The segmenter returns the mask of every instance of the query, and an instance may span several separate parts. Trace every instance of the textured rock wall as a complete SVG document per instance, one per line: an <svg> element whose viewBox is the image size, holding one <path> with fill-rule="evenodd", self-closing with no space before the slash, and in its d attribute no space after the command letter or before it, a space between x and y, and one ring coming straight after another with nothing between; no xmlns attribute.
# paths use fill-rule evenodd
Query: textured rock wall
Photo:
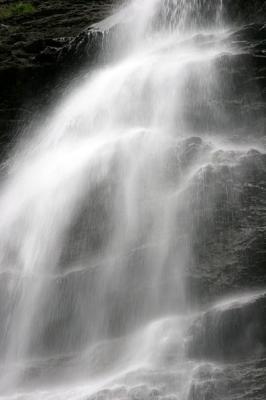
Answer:
<svg viewBox="0 0 266 400"><path fill-rule="evenodd" d="M101 20L110 14L113 8L120 4L121 0L108 0L96 1L78 0L74 2L69 0L31 0L34 12L2 18L0 12L0 80L1 84L0 99L0 132L1 154L5 153L8 145L16 139L16 133L40 110L49 105L50 99L59 95L68 81L84 66L97 61L97 55L101 40L100 36L93 37L85 33L90 25ZM262 132L265 121L265 65L264 61L265 53L265 28L262 23L265 15L265 2L261 0L253 1L240 1L224 0L224 14L227 21L240 25L251 23L247 28L238 30L235 41L244 41L251 52L249 55L232 58L225 57L219 61L221 66L221 79L228 84L227 101L215 99L228 115L228 126L240 121L244 127L248 125L253 116L258 122L259 128ZM15 4L16 0L1 0L0 9L11 4ZM242 100L245 96L246 108L243 114ZM260 90L254 90L258 85Z"/></svg>
<svg viewBox="0 0 266 400"><path fill-rule="evenodd" d="M0 132L1 154L5 152L8 145L16 138L16 134L32 117L37 112L49 104L52 97L60 95L62 88L71 77L84 62L94 62L96 58L97 44L95 40L82 32L89 26L103 19L111 13L112 8L116 2L115 0L90 1L84 0L71 1L67 0L62 1L54 0L34 0L30 2L34 6L34 11L30 13L24 13L3 18L0 11L0 81L1 85L0 98ZM15 3L17 1L0 0L0 10Z"/></svg>

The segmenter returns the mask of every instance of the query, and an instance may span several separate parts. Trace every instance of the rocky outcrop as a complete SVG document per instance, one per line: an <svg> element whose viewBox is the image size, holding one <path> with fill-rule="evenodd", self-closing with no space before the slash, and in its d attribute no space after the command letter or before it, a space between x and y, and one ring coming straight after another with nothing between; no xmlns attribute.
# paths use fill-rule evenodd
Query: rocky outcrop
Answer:
<svg viewBox="0 0 266 400"><path fill-rule="evenodd" d="M265 133L266 97L266 57L265 53L266 45L266 26L255 24L251 24L243 27L233 33L229 39L231 47L237 50L236 54L226 54L220 57L216 62L218 86L223 89L214 100L220 115L220 128L241 132L250 130L250 138L256 136L263 136Z"/></svg>
<svg viewBox="0 0 266 400"><path fill-rule="evenodd" d="M199 172L191 189L191 200L190 209L194 210L191 219L192 230L191 235L192 239L191 244L194 257L190 264L190 274L188 278L188 287L189 297L196 301L207 302L218 296L228 293L234 290L262 287L266 285L266 277L264 265L265 251L265 228L266 224L265 215L266 184L265 180L266 162L265 155L255 150L250 150L245 155L221 150L213 153L213 163L208 165Z"/></svg>
<svg viewBox="0 0 266 400"><path fill-rule="evenodd" d="M190 358L199 359L207 359L211 361L232 362L241 361L259 358L266 354L266 327L264 319L266 308L266 294L263 292L236 296L225 300L212 307L197 318L190 329L190 341L188 345L188 353Z"/></svg>
<svg viewBox="0 0 266 400"><path fill-rule="evenodd" d="M25 12L18 15L14 13L8 17L2 18L0 12L0 31L1 37L0 68L15 67L24 67L38 64L39 56L42 53L55 51L76 37L89 26L101 20L111 13L111 7L115 4L114 0L89 1L79 0L73 2L68 0L64 1L58 0L53 1L47 0L42 1L38 0L34 0L26 3L30 3L34 7L33 12L29 13ZM0 4L1 10L5 7L18 3L13 0L2 0Z"/></svg>
<svg viewBox="0 0 266 400"><path fill-rule="evenodd" d="M239 141L243 141L243 136L252 140L256 137L262 137L265 133L266 97L266 71L265 67L266 27L258 24L250 24L239 28L234 28L224 40L230 50L220 54L216 59L209 71L208 84L213 90L204 94L206 98L202 99L202 91L204 86L196 67L190 79L186 94L185 102L188 127L196 132L217 131L232 137L237 135ZM203 37L199 34L194 39L199 47L218 45L212 35ZM223 39L219 45L223 46Z"/></svg>
<svg viewBox="0 0 266 400"><path fill-rule="evenodd" d="M193 376L193 382L190 392L189 400L214 400L218 398L226 399L245 399L260 400L264 398L266 387L265 381L266 363L265 353L266 349L266 335L265 314L266 300L265 291L237 296L221 301L198 316L193 323L189 331L189 340L187 344L188 357L193 360L201 360L201 364L197 364Z"/></svg>
<svg viewBox="0 0 266 400"><path fill-rule="evenodd" d="M9 147L16 138L18 131L22 131L24 125L31 121L32 117L49 105L51 98L60 96L68 81L86 64L87 68L97 62L97 56L102 48L102 33L88 29L88 26L101 20L111 13L111 7L115 4L114 0L93 1L89 2L82 0L74 1L43 1L35 0L31 2L34 7L34 12L15 15L2 19L0 13L0 79L1 83L0 102L0 128L1 158L5 154ZM0 4L1 8L17 2L4 0Z"/></svg>
<svg viewBox="0 0 266 400"><path fill-rule="evenodd" d="M232 364L221 365L213 363L206 363L196 368L195 372L194 381L190 391L188 399L191 400L215 400L219 399L228 400L236 400L240 399L249 400L263 400L265 397L266 386L265 382L266 364L266 359L264 358L258 360L254 360Z"/></svg>
<svg viewBox="0 0 266 400"><path fill-rule="evenodd" d="M231 23L240 24L252 22L265 23L266 5L264 0L253 0L252 2L248 0L223 0L224 17L227 21Z"/></svg>
<svg viewBox="0 0 266 400"><path fill-rule="evenodd" d="M1 82L0 105L0 135L2 156L6 149L16 138L17 134L37 113L49 105L50 99L60 96L68 81L77 76L77 71L96 63L106 37L100 32L88 29L90 25L101 20L110 13L117 1L107 0L89 2L82 0L74 2L57 0L56 2L33 0L34 12L11 16L0 21L0 78ZM240 28L236 28L229 39L233 47L239 46L241 50L236 55L226 54L217 59L217 88L222 86L223 90L217 90L208 103L208 107L203 110L197 106L197 83L192 84L189 111L193 108L194 119L189 122L196 130L214 129L218 126L222 129L242 135L243 131L248 129L254 137L254 132L260 136L264 135L265 119L265 52L266 30L261 21L265 6L264 2L259 1L250 3L223 1L224 14L239 25L253 23ZM205 123L197 113L206 113ZM15 2L4 0L1 6Z"/></svg>

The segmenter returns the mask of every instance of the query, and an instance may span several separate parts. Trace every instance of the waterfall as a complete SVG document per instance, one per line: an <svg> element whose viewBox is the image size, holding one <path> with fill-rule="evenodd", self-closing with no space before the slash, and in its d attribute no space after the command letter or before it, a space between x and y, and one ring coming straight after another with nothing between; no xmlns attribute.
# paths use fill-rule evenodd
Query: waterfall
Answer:
<svg viewBox="0 0 266 400"><path fill-rule="evenodd" d="M2 179L0 191L0 279L1 306L0 349L1 359L0 390L12 399L87 399L98 391L101 399L156 398L156 390L162 390L160 398L189 399L193 367L186 354L186 330L192 315L186 289L186 271L191 260L195 218L200 218L194 205L209 170L216 170L236 160L226 161L226 149L234 150L236 159L247 151L222 142L226 135L221 125L224 116L213 99L221 84L216 69L216 60L224 54L235 54L239 50L227 40L229 32L222 24L222 2L202 0L134 0L94 29L115 29L108 62L103 62L59 103L31 137L27 135L9 160L7 174ZM211 214L211 204L204 210Z"/></svg>

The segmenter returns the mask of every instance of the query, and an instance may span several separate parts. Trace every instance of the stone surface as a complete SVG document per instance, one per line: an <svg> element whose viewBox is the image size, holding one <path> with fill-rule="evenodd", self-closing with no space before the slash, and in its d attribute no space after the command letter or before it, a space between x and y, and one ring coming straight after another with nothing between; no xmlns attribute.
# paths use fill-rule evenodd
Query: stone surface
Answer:
<svg viewBox="0 0 266 400"><path fill-rule="evenodd" d="M224 400L237 400L241 399L246 400L265 400L266 382L265 383L266 366L266 359L262 357L262 359L223 365L212 363L202 364L195 372L195 379L189 395L189 400L215 400L219 399Z"/></svg>
<svg viewBox="0 0 266 400"><path fill-rule="evenodd" d="M188 353L190 358L199 359L205 359L223 362L233 362L242 361L260 358L266 354L266 326L264 318L266 310L266 293L257 296L249 294L236 296L217 305L210 308L199 317L195 321L190 329L190 340L188 346Z"/></svg>
<svg viewBox="0 0 266 400"><path fill-rule="evenodd" d="M265 254L266 198L266 159L265 155L255 150L248 151L245 155L221 150L213 153L213 162L200 171L196 177L195 183L191 188L191 202L189 206L194 212L191 216L192 238L191 243L194 259L190 261L188 283L189 297L196 301L207 302L219 296L227 294L235 290L263 287L266 285Z"/></svg>
<svg viewBox="0 0 266 400"><path fill-rule="evenodd" d="M49 106L51 99L59 97L68 83L76 76L78 71L96 62L99 50L102 46L102 37L100 32L93 33L87 30L88 26L106 17L120 1L111 0L93 1L78 0L74 2L67 1L34 0L35 13L11 17L0 21L0 79L1 83L0 102L0 136L2 157L16 139L17 135L32 118ZM205 125L195 111L195 118L191 122L192 128L205 130L206 126L214 129L218 125L226 130L233 130L240 134L248 127L251 137L254 133L263 136L265 127L265 53L266 29L261 21L266 4L259 0L253 3L224 1L224 14L230 16L230 23L235 22L240 25L251 23L235 30L230 39L234 46L240 46L244 52L236 56L224 55L217 60L217 88L223 86L223 91L218 90L215 97L210 99L209 108L203 111L207 113ZM195 85L189 106L197 109L196 87ZM13 4L14 0L2 0L0 5Z"/></svg>
<svg viewBox="0 0 266 400"><path fill-rule="evenodd" d="M92 24L98 22L111 13L116 0L88 1L81 0L75 1L53 1L49 0L43 1L35 0L31 2L35 8L35 12L28 14L10 17L0 21L0 80L1 84L0 99L0 139L1 147L0 154L2 159L16 138L18 132L39 112L49 106L51 99L61 95L64 87L85 63L90 64L97 62L97 52L101 44L101 37L99 33L92 34L86 29ZM15 3L15 1L1 0L0 7Z"/></svg>
<svg viewBox="0 0 266 400"><path fill-rule="evenodd" d="M257 22L264 23L265 21L266 5L264 0L255 0L251 1L247 0L223 0L224 15L227 21L231 23L240 24L251 22Z"/></svg>

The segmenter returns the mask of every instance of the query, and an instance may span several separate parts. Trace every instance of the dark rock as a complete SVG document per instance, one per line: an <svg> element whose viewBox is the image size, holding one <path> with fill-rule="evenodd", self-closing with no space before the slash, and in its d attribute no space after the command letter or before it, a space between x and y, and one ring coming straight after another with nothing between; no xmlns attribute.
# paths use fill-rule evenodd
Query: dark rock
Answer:
<svg viewBox="0 0 266 400"><path fill-rule="evenodd" d="M55 47L46 46L44 50L39 53L35 58L35 60L41 63L51 63L56 62L56 61L58 57L58 49Z"/></svg>
<svg viewBox="0 0 266 400"><path fill-rule="evenodd" d="M236 366L229 366L225 371L226 382L227 386L227 390L225 393L228 400L233 398L237 399L240 395L244 393L244 398L248 399L261 400L265 398L266 385L265 381L266 363L265 357L264 359L252 362L241 363Z"/></svg>
<svg viewBox="0 0 266 400"><path fill-rule="evenodd" d="M33 3L37 10L34 14L11 18L7 20L4 27L0 27L1 34L0 57L0 75L1 82L0 109L12 111L11 118L3 117L0 122L2 142L10 143L9 138L15 136L16 129L20 128L22 118L24 125L29 121L22 111L22 108L29 109L31 114L35 113L46 107L51 97L59 96L63 86L79 70L97 62L100 49L108 49L108 36L97 31L87 30L89 25L102 19L110 13L114 0L104 0L97 3L80 0L74 3L67 0L63 3L58 1L52 3L48 0L42 2ZM265 117L265 83L265 26L257 22L237 29L230 38L230 42L244 50L243 54L226 54L218 59L216 64L217 74L217 83L212 97L203 102L198 85L200 81L195 73L190 85L190 94L187 99L188 126L197 133L218 128L225 131L236 130L242 134L252 129L253 134L260 136L264 135ZM238 5L238 9L248 7L247 3ZM209 36L208 43L201 43L209 46L213 39ZM23 80L19 81L20 74L23 69ZM202 41L200 34L195 40ZM34 101L37 93L39 102ZM126 39L119 34L119 40ZM225 7L234 7L225 3Z"/></svg>
<svg viewBox="0 0 266 400"><path fill-rule="evenodd" d="M210 147L199 137L191 137L188 139L184 140L184 142L179 146L178 153L178 159L180 163L180 169L184 169L188 167L192 167L200 157L203 157L206 152L210 150Z"/></svg>
<svg viewBox="0 0 266 400"><path fill-rule="evenodd" d="M88 25L98 22L110 14L116 0L105 0L94 2L79 0L74 2L67 0L63 2L58 0L52 2L48 0L43 1L35 0L34 5L36 12L19 16L10 17L5 22L0 24L0 79L1 83L0 100L0 110L1 159L5 156L16 137L16 131L21 130L32 119L32 115L37 114L47 106L51 97L58 97L72 76L82 69L86 63L86 68L97 62L97 56L102 45L101 38L98 32L93 33L87 30ZM25 108L28 112L24 112Z"/></svg>
<svg viewBox="0 0 266 400"><path fill-rule="evenodd" d="M197 319L190 330L190 341L188 345L188 353L191 358L215 360L216 361L238 361L247 359L249 360L259 358L266 352L266 326L265 322L266 302L266 294L256 296L246 295L246 299L243 297L233 299L212 308Z"/></svg>
<svg viewBox="0 0 266 400"><path fill-rule="evenodd" d="M266 9L266 5L264 0L255 0L251 1L247 0L223 0L223 9L224 17L228 22L237 24L241 24L249 22L255 22L255 21L263 23L265 22Z"/></svg>
<svg viewBox="0 0 266 400"><path fill-rule="evenodd" d="M194 132L221 131L232 136L232 131L236 131L243 135L247 135L252 129L252 136L262 137L265 133L266 89L266 69L265 65L266 33L265 25L253 23L234 30L225 41L233 50L221 54L216 60L210 71L210 78L205 82L197 68L192 65L188 70L186 90L183 100L185 104L184 111L184 117L189 128ZM198 42L198 45L211 47L216 43L211 36L206 39L208 43L203 42L200 36L195 36L194 40ZM208 92L205 85L211 86L212 90Z"/></svg>
<svg viewBox="0 0 266 400"><path fill-rule="evenodd" d="M228 400L236 400L240 399L249 400L264 400L265 398L266 385L265 381L266 367L266 358L258 361L241 362L236 364L229 365L209 364L202 364L196 369L188 399L191 400L215 400L219 399Z"/></svg>
<svg viewBox="0 0 266 400"><path fill-rule="evenodd" d="M206 302L216 297L230 292L235 289L241 289L265 287L266 283L266 272L264 264L265 255L266 231L265 201L266 185L265 177L266 167L266 157L257 151L252 150L245 154L223 151L213 153L213 163L204 168L196 174L190 189L190 202L188 206L191 211L187 229L191 236L191 253L193 257L190 261L187 281L188 291L188 297L196 302Z"/></svg>

